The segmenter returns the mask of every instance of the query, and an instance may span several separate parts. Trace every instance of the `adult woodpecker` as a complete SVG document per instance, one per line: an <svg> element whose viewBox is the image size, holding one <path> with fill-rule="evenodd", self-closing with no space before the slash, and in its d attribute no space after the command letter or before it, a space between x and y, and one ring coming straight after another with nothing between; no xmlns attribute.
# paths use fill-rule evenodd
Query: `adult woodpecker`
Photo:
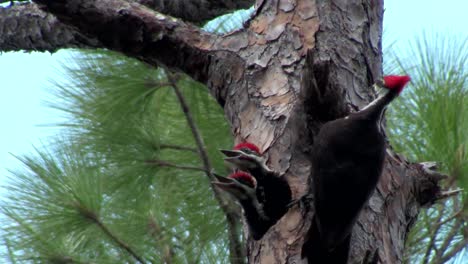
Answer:
<svg viewBox="0 0 468 264"><path fill-rule="evenodd" d="M250 233L255 240L260 239L265 234L269 227L270 220L264 213L262 204L260 204L256 196L257 181L248 172L238 171L231 174L227 177L223 177L216 174L213 174L218 181L212 183L215 185L233 195L239 202L243 208L244 214Z"/></svg>
<svg viewBox="0 0 468 264"><path fill-rule="evenodd" d="M311 174L312 179L311 186L314 197L315 216L312 224L302 249L302 256L308 258L309 263L334 263L338 264L347 262L351 232L361 210L375 189L383 168L385 153L385 135L381 125L386 107L397 97L410 80L410 76L398 76L392 75L383 77L383 88L386 88L387 92L359 111L342 118L331 121L324 124L315 139L311 156L312 167Z"/></svg>
<svg viewBox="0 0 468 264"><path fill-rule="evenodd" d="M256 195L259 201L263 206L264 213L270 220L268 228L276 223L288 210L288 206L291 201L292 194L288 183L285 179L269 168L266 164L266 159L261 153L257 146L248 142L237 144L232 150L222 150L220 151L226 155L225 161L230 163L240 170L249 172L257 181Z"/></svg>

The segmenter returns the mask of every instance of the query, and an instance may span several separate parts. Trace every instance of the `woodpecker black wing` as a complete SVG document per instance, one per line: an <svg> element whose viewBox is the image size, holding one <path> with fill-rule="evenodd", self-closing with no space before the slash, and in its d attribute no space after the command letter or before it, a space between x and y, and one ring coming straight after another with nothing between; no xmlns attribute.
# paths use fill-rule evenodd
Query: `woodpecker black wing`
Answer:
<svg viewBox="0 0 468 264"><path fill-rule="evenodd" d="M348 236L362 208L375 188L382 169L385 150L385 144L383 136L379 133L377 125L367 120L352 116L347 119L340 119L327 123L321 130L314 145L313 156L313 170L312 174L313 180L312 185L315 196L314 202L316 213L316 219L322 240L328 248L333 248Z"/></svg>
<svg viewBox="0 0 468 264"><path fill-rule="evenodd" d="M311 186L314 197L315 215L311 230L317 230L310 239L320 239L317 241L305 241L304 246L318 244L320 249L325 249L325 253L346 251L346 257L349 245L342 245L349 240L352 228L361 210L374 190L382 172L385 154L385 141L383 129L380 125L386 108L398 95L411 78L408 76L385 76L383 83L388 92L379 97L357 113L353 113L346 117L325 123L314 140L314 145L311 157L312 166L311 175L312 181ZM302 252L309 256L317 255L307 252ZM310 259L308 263L317 263ZM312 249L307 247L302 250ZM345 259L342 263L346 263Z"/></svg>

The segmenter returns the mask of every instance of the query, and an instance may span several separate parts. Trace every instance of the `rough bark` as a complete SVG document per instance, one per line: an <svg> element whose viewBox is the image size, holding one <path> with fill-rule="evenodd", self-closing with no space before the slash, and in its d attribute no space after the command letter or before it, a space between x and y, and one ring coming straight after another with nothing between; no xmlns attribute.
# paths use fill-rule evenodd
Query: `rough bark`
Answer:
<svg viewBox="0 0 468 264"><path fill-rule="evenodd" d="M296 199L306 193L310 166L308 158L314 135L323 123L362 107L374 97L374 93L369 87L382 76L381 40L383 9L383 1L375 0L354 1L288 0L258 0L256 16L242 30L220 37L205 33L196 28L133 3L116 0L36 0L46 12L52 13L64 24L72 26L89 38L95 38L107 48L125 53L155 66L160 63L187 73L195 79L205 83L224 109L237 141L244 140L255 142L268 156L268 166L286 176ZM383 176L374 194L363 211L353 231L350 263L401 263L403 254L404 240L421 207L433 201L439 190L438 181L417 164L411 164L388 148ZM258 241L248 240L248 257L250 263L305 263L300 257L300 250L314 212L305 208L294 207Z"/></svg>
<svg viewBox="0 0 468 264"><path fill-rule="evenodd" d="M58 20L52 15L44 12L34 3L18 3L11 6L4 7L0 7L0 51L18 51L22 50L35 51L44 51L55 52L62 48L87 48L106 47L95 38L86 36L74 27L64 24ZM127 2L140 4L159 12L172 16L177 17L192 23L199 24L222 15L239 9L248 8L253 4L254 0L145 0L127 0ZM0 3L9 2L5 0L1 0Z"/></svg>
<svg viewBox="0 0 468 264"><path fill-rule="evenodd" d="M221 15L241 9L246 9L252 6L254 2L253 0L133 0L133 2L137 2L157 11L169 15L180 18L186 21L194 23L199 23L207 21L217 17Z"/></svg>
<svg viewBox="0 0 468 264"><path fill-rule="evenodd" d="M5 52L8 51L18 51L22 50L33 51L45 51L54 52L61 48L76 48L103 47L96 38L86 36L82 33L71 26L63 24L52 15L40 10L36 4L21 4L6 8L0 8L0 50Z"/></svg>

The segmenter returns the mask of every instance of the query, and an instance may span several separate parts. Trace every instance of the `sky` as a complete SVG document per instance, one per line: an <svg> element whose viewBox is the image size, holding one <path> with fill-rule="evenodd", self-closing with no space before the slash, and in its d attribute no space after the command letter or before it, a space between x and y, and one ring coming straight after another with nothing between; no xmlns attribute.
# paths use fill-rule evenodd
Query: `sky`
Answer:
<svg viewBox="0 0 468 264"><path fill-rule="evenodd" d="M50 97L51 79L58 78L57 71L60 67L60 63L67 55L67 51L61 51L52 55L48 53L25 53L21 52L0 54L0 122L1 126L0 133L0 185L4 184L8 169L18 168L19 163L11 154L19 155L29 153L34 153L33 145L38 146L47 141L48 137L58 133L58 128L49 125L60 119L57 112L47 108L44 102ZM424 32L429 33L437 32L451 36L461 36L468 37L468 18L467 14L468 6L468 1L464 0L385 0L385 6L384 25L385 39L394 42L394 47L403 51L409 49L408 42L417 36L421 36Z"/></svg>
<svg viewBox="0 0 468 264"><path fill-rule="evenodd" d="M45 125L53 123L57 114L45 106L44 102L49 95L51 85L49 80L59 78L57 71L60 67L60 62L67 56L67 51L61 51L54 54L33 52L29 53L20 52L0 54L0 122L2 126L0 130L0 185L4 178L7 168L14 168L18 166L16 159L12 157L10 153L21 154L33 151L32 145L39 145L50 136L56 134L58 129ZM384 40L391 41L397 49L403 51L409 48L408 41L425 32L437 32L457 36L468 35L466 28L468 24L468 17L465 12L468 8L468 0L449 0L445 1L427 0L386 0L385 5L384 27L385 35Z"/></svg>
<svg viewBox="0 0 468 264"><path fill-rule="evenodd" d="M60 61L67 53L63 51L56 54L34 52L32 53L17 52L13 53L4 53L0 55L0 120L1 127L0 132L0 185L4 182L5 177L8 173L7 170L16 168L20 164L12 154L19 155L34 151L33 146L38 146L46 142L48 138L58 132L57 128L49 125L52 123L59 120L59 113L46 107L45 101L50 97L50 80L55 77L57 78L56 69L60 68Z"/></svg>

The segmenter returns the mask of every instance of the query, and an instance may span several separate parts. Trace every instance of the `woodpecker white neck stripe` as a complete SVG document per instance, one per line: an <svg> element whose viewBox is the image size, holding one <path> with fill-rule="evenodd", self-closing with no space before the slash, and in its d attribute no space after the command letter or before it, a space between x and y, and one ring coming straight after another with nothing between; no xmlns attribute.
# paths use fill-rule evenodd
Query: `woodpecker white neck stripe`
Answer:
<svg viewBox="0 0 468 264"><path fill-rule="evenodd" d="M391 91L387 91L387 92L378 96L378 98L377 98L370 103L362 109L360 111L366 110L367 109L373 106L382 98L388 93Z"/></svg>

